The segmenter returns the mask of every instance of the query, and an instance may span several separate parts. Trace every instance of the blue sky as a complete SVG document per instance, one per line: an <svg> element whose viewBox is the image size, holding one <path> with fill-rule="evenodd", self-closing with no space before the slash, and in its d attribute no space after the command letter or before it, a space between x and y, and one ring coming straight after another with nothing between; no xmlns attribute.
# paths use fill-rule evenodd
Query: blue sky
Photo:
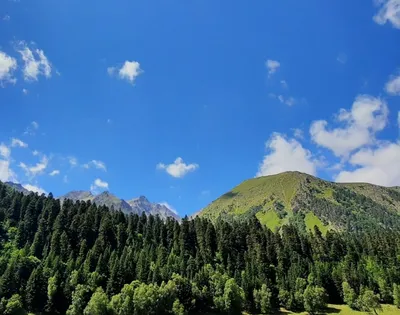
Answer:
<svg viewBox="0 0 400 315"><path fill-rule="evenodd" d="M126 200L144 194L153 202L167 202L182 215L197 211L245 179L290 170L299 170L333 181L365 181L387 186L400 185L400 145L399 141L400 105L400 0L274 1L200 1L51 1L3 0L0 10L0 179L18 181L30 189L51 192L56 196L79 189L97 192L107 189Z"/></svg>

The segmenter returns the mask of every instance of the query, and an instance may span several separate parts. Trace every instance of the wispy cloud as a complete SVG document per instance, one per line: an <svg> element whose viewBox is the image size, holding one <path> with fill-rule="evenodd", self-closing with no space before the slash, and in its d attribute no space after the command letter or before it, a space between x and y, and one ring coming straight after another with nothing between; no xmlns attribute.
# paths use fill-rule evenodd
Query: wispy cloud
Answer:
<svg viewBox="0 0 400 315"><path fill-rule="evenodd" d="M268 76L270 77L278 70L280 66L280 62L279 62L275 60L268 59L265 64L268 70Z"/></svg>
<svg viewBox="0 0 400 315"><path fill-rule="evenodd" d="M44 53L44 51L36 48L32 50L25 41L20 41L17 45L17 50L21 55L24 62L23 72L25 81L37 81L40 75L44 76L47 78L51 77L52 70L52 66L48 59Z"/></svg>
<svg viewBox="0 0 400 315"><path fill-rule="evenodd" d="M12 147L16 147L27 148L28 146L28 144L19 139L15 138L12 138L12 142L11 145Z"/></svg>
<svg viewBox="0 0 400 315"><path fill-rule="evenodd" d="M77 158L73 156L69 156L71 157L68 157L68 161L71 167L73 167L77 166L78 162Z"/></svg>
<svg viewBox="0 0 400 315"><path fill-rule="evenodd" d="M27 135L35 135L37 130L39 129L39 125L36 121L32 121L28 126L25 131L24 134Z"/></svg>
<svg viewBox="0 0 400 315"><path fill-rule="evenodd" d="M100 169L104 171L107 171L105 163L101 161L97 160L91 160L91 161L83 165L84 168L88 169L92 167L97 168L95 169Z"/></svg>
<svg viewBox="0 0 400 315"><path fill-rule="evenodd" d="M29 166L22 162L19 163L19 167L25 171L26 176L28 176L33 177L43 173L46 169L48 165L49 161L48 157L45 155L43 155L43 156L39 162L34 165Z"/></svg>
<svg viewBox="0 0 400 315"><path fill-rule="evenodd" d="M55 176L60 174L60 171L58 170L54 170L50 172L49 175L51 176Z"/></svg>

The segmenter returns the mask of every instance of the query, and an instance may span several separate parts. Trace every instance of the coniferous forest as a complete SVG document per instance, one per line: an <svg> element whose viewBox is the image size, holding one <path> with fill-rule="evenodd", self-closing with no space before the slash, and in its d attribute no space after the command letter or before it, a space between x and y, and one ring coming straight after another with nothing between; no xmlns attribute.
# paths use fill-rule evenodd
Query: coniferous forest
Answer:
<svg viewBox="0 0 400 315"><path fill-rule="evenodd" d="M64 314L73 315L86 314L193 314L212 313L239 314L245 310L251 313L266 314L280 307L295 311L305 310L312 314L323 310L328 303L346 304L355 309L373 312L379 308L381 303L400 305L400 235L398 231L383 228L360 232L328 231L325 236L316 228L311 234L293 225L285 225L276 233L263 226L254 216L240 221L211 221L197 217L192 220L186 218L179 222L169 218L164 221L158 217L142 215L129 215L87 202L65 200L62 204L50 194L46 196L35 194L24 195L0 183L0 314Z"/></svg>

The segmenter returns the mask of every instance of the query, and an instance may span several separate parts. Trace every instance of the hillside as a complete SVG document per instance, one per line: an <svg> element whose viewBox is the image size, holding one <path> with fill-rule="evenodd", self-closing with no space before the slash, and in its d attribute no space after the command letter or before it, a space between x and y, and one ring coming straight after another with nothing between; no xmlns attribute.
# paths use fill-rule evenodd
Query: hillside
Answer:
<svg viewBox="0 0 400 315"><path fill-rule="evenodd" d="M199 218L179 221L134 213L129 215L89 202L74 202L34 193L24 194L0 182L0 314L53 314L68 315L135 314L139 315L206 314L274 314L282 307L287 314L306 311L311 314L333 313L364 314L354 310L362 310L371 313L383 304L384 314L396 314L400 305L400 232L381 228L371 232L354 233L328 232L325 237L317 233L305 233L298 228L299 224L284 226L277 234L265 228L253 217L247 221L216 221L214 225L210 220ZM294 205L299 192L308 193L303 186L318 184L321 194L330 195L323 183L301 174L274 176L272 183L293 184L287 189L276 189L264 178L248 182L245 190L237 189L231 198L260 191L259 183L281 202L279 208L280 214L287 205ZM129 201L132 206L146 206L147 200L144 196ZM93 198L86 191L67 194L71 198ZM102 193L101 199L119 201L108 193ZM292 214L286 214L295 218L297 210L292 206ZM347 302L348 306L329 305L325 303L343 304Z"/></svg>
<svg viewBox="0 0 400 315"><path fill-rule="evenodd" d="M328 182L309 175L297 172L287 172L279 174L251 179L245 181L220 197L198 213L199 216L208 218L214 221L220 216L227 219L238 218L245 218L254 213L261 223L274 230L290 222L307 229L312 229L317 225L324 234L328 229L343 230L356 230L372 228L379 226L400 229L400 192L398 187L388 188L365 183L345 184Z"/></svg>
<svg viewBox="0 0 400 315"><path fill-rule="evenodd" d="M302 210L296 210L298 196L310 193L307 189L327 200L331 198L348 201L367 197L354 197L348 188L343 188L351 198L341 191L342 186L332 188L331 184L302 174L294 173L250 181L223 198L223 203L232 198L257 208L256 200L247 196L269 190L271 202L281 216L287 209L286 220L295 224L285 226L277 234L265 228L253 217L249 220L231 222L198 218L179 222L170 218L164 219L152 216L148 200L142 196L126 202L133 208L147 209L148 216L131 213L127 215L90 202L72 202L73 197L114 202L119 207L121 200L107 192L94 196L87 192L73 192L62 202L51 195L19 192L0 182L0 314L63 314L67 315L98 314L212 314L273 313L281 308L297 313L305 310L312 314L328 311L356 314L355 309L371 313L382 303L384 311L389 315L400 307L400 271L398 267L400 254L400 231L381 228L372 233L366 232L354 233L328 232L325 237L318 233L304 233L295 218ZM346 302L349 306L327 306L326 302L338 304ZM314 220L320 213L316 212L307 220ZM279 183L288 189L275 188Z"/></svg>

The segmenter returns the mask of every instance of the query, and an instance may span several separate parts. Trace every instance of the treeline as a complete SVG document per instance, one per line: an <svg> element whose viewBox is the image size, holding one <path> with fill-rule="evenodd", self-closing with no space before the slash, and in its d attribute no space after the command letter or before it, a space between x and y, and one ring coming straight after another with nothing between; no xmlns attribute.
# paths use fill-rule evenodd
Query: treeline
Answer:
<svg viewBox="0 0 400 315"><path fill-rule="evenodd" d="M330 231L324 237L317 228L313 233L306 233L291 225L283 227L278 234L260 225L256 217L240 222L217 221L214 225L206 219L183 220L179 223L172 219L164 221L157 217L142 215L128 215L86 202L72 202L67 200L62 204L50 194L47 198L36 194L24 195L0 183L0 314L23 314L27 312L42 314L94 315L99 314L179 314L217 312L233 314L246 310L250 312L266 313L281 306L291 310L306 310L312 313L324 308L327 303L346 303L355 309L370 310L379 308L379 303L394 303L400 306L400 234L383 228L375 231L355 234Z"/></svg>

